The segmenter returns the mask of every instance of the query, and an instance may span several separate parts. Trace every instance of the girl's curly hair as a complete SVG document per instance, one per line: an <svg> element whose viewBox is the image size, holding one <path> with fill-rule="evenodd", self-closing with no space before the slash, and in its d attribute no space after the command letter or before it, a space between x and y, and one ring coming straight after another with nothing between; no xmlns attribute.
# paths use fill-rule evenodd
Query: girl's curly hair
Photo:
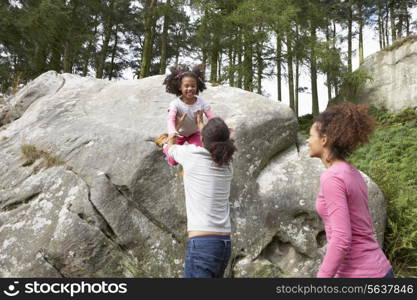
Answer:
<svg viewBox="0 0 417 300"><path fill-rule="evenodd" d="M370 134L372 133L375 127L375 122L373 118L368 115L368 106L354 104L350 102L346 102L342 104L334 105L329 107L323 112L318 115L315 121L317 125L316 128L321 136L326 135L329 139L330 155L329 160L336 159L340 159L345 160L358 146L368 142Z"/></svg>
<svg viewBox="0 0 417 300"><path fill-rule="evenodd" d="M182 64L170 67L170 73L165 79L163 83L166 85L166 92L174 94L180 97L182 94L180 90L182 79L185 77L191 77L195 79L197 83L197 94L207 88L204 81L205 65L204 64L196 65L191 69L185 65Z"/></svg>

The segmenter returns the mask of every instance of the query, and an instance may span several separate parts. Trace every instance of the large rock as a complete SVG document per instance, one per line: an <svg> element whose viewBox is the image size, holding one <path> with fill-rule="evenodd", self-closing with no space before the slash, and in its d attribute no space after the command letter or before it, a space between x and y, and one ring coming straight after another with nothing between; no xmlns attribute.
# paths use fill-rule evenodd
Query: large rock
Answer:
<svg viewBox="0 0 417 300"><path fill-rule="evenodd" d="M0 277L182 277L186 239L186 219L182 181L177 168L167 165L161 152L149 139L165 131L168 103L175 97L164 92L163 76L154 76L146 79L114 82L51 72L47 72L29 84L7 104L16 120L2 127L0 133ZM322 223L313 209L322 167L319 161L307 157L303 146L297 151L297 120L287 105L272 102L264 97L238 89L222 86L210 87L201 95L212 105L214 112L235 129L233 135L238 149L234 161L234 176L230 198L233 230L233 258L228 275L239 277L282 276L314 276L323 254L325 242ZM376 228L382 242L385 219L385 207L382 195L377 187L370 183L371 205L376 217ZM30 152L39 155L31 158Z"/></svg>
<svg viewBox="0 0 417 300"><path fill-rule="evenodd" d="M50 96L50 95L58 92L61 87L65 84L65 80L63 76L59 76L56 72L48 72L39 76L36 81L29 82L25 88L20 90L14 95L9 98L7 105L0 105L0 125L8 123L20 117L32 103L44 96Z"/></svg>
<svg viewBox="0 0 417 300"><path fill-rule="evenodd" d="M396 47L392 50L382 50L366 58L360 68L368 72L372 79L367 82L364 88L359 91L357 99L370 104L378 108L385 108L392 112L398 112L407 108L417 108L417 39L415 36L400 46Z"/></svg>

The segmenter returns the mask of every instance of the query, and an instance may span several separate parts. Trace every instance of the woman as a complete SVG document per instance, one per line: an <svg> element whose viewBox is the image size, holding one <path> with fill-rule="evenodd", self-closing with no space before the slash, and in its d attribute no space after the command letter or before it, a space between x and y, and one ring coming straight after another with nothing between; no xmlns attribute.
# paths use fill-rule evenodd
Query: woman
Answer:
<svg viewBox="0 0 417 300"><path fill-rule="evenodd" d="M209 120L205 127L202 123L202 116L199 112L197 122L202 131L202 147L194 145L175 145L175 137L169 138L167 146L168 155L184 167L184 184L186 203L188 240L188 246L186 254L184 277L188 278L193 277L222 278L231 255L231 242L230 238L231 230L229 211L229 203L230 187L233 174L231 163L233 154L236 150L228 128L224 121L217 117Z"/></svg>
<svg viewBox="0 0 417 300"><path fill-rule="evenodd" d="M373 224L368 206L368 193L367 186L359 171L346 161L347 157L360 145L367 142L374 127L374 122L367 113L367 107L347 102L340 105L331 106L318 116L311 128L309 137L307 141L310 156L320 158L327 170L320 176L320 190L316 200L316 209L324 223L328 244L326 254L316 277L374 277L394 277L390 263L379 246L374 234Z"/></svg>

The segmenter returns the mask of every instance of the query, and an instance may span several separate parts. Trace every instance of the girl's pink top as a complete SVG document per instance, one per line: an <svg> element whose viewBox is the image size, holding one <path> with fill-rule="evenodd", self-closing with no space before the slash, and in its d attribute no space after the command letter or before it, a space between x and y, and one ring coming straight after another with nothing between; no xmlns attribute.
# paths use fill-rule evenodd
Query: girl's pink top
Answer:
<svg viewBox="0 0 417 300"><path fill-rule="evenodd" d="M368 191L367 186L359 171L346 162L338 162L333 165L322 174L320 180L320 190L316 200L316 209L324 223L327 241L327 251L316 277L341 277L345 278L354 277L383 278L392 267L381 249L375 237L371 215L368 206Z"/></svg>

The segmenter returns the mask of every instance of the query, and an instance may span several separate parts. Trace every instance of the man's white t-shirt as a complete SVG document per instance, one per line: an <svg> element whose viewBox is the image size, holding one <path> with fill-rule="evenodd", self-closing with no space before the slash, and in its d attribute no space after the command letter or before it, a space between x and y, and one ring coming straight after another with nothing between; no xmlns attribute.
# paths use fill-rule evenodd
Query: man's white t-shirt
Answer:
<svg viewBox="0 0 417 300"><path fill-rule="evenodd" d="M214 163L208 150L203 147L199 147L191 144L189 145L174 145L170 147L168 154L184 167L184 186L186 202L187 222L187 231L231 232L229 197L230 195L230 188L233 175L232 164L220 167Z"/></svg>

